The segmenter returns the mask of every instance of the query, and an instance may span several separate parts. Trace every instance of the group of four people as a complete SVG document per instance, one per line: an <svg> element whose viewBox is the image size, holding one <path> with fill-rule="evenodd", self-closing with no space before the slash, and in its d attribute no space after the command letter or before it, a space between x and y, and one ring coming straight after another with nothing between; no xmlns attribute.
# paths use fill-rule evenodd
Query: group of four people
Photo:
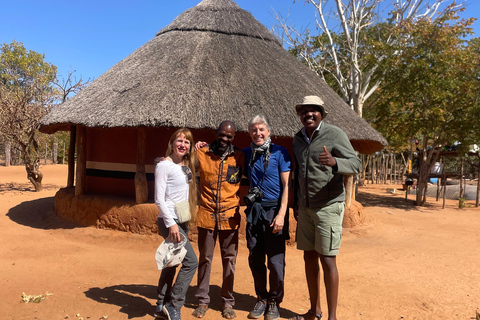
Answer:
<svg viewBox="0 0 480 320"><path fill-rule="evenodd" d="M181 320L180 310L185 302L186 293L198 266L196 297L199 305L192 314L198 318L204 317L210 302L209 290L211 267L215 245L218 237L223 269L223 281L221 289L222 316L227 319L235 318L233 290L236 258L238 250L238 230L241 219L238 193L242 176L246 176L249 181L249 192L245 199L246 205L246 239L249 252L248 262L253 276L257 302L247 317L254 319L264 316L268 320L280 319L278 307L284 298L285 242L288 237L288 200L292 167L291 158L284 147L273 144L270 137L271 129L266 117L257 115L249 122L249 133L253 143L242 151L232 144L235 134L235 127L233 121L223 121L218 128L217 139L208 145L202 142L195 143L190 130L183 128L174 133L169 142L165 160L158 163L155 169L155 201L160 211L157 224L161 236L173 242L179 242L182 236L187 239L185 246L187 252L174 283L176 267L169 267L162 270L157 289L158 297L155 313L156 319ZM338 273L336 265L336 257L340 245L345 195L342 175L359 173L361 164L346 135L341 129L322 121L327 115L322 99L316 96L307 96L295 108L304 127L294 136L292 147L294 158L294 214L297 221L297 248L304 251L305 272L310 299L310 310L305 314L296 316L291 319L302 320L320 319L322 315L320 304L320 263L323 268L327 299L329 320L335 319L338 293ZM180 222L177 213L182 203L188 203L192 220L197 222L199 260L188 238L189 222ZM197 187L195 176L197 170L200 175L197 212Z"/></svg>

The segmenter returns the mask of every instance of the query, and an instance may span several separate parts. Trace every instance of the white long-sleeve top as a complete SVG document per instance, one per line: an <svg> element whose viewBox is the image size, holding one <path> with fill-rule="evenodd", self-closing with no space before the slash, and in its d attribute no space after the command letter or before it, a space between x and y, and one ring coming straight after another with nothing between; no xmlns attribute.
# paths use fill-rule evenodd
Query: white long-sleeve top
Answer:
<svg viewBox="0 0 480 320"><path fill-rule="evenodd" d="M186 175L182 172L182 167L168 160L164 160L157 164L155 170L155 202L159 210L159 218L163 218L165 224L168 229L175 224L176 215L174 205L179 202L188 201L189 195L189 187Z"/></svg>

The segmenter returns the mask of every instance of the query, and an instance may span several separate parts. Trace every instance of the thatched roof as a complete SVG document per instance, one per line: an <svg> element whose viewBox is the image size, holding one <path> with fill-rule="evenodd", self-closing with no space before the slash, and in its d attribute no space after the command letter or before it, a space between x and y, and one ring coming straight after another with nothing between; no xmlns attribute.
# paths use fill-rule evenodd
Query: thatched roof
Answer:
<svg viewBox="0 0 480 320"><path fill-rule="evenodd" d="M275 36L249 13L230 0L205 0L196 6L182 13L169 25L163 29L151 40L102 75L74 97L55 109L41 120L41 131L48 133L68 129L70 125L79 124L89 127L188 127L193 129L210 128L215 129L222 120L234 120L237 125L237 131L247 132L247 123L254 114L261 113L269 117L275 136L292 137L302 126L295 112L294 104L301 102L304 95L318 95L324 100L329 114L326 121L341 127L347 134L358 151L365 153L371 153L381 149L386 143L385 139L364 120L351 110L343 100L315 74L286 51Z"/></svg>

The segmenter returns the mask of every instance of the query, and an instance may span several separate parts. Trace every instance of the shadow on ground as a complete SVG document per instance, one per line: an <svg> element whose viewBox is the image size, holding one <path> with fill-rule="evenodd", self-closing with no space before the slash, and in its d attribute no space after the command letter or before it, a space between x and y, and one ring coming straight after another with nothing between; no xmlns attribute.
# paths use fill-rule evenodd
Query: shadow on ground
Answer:
<svg viewBox="0 0 480 320"><path fill-rule="evenodd" d="M56 215L54 209L54 197L48 197L30 201L26 201L12 208L8 211L7 216L13 221L19 224L38 229L71 229L81 227L76 223L64 220L57 216Z"/></svg>
<svg viewBox="0 0 480 320"><path fill-rule="evenodd" d="M405 199L405 194L393 194L386 192L383 194L379 194L369 193L368 191L364 191L360 188L357 197L356 195L356 200L360 203L365 207L392 207L404 210L417 210L415 203L415 195L410 193L407 195L407 199ZM426 208L433 208L437 206L433 203L428 202L435 202L434 198L433 200L428 200L423 207Z"/></svg>
<svg viewBox="0 0 480 320"><path fill-rule="evenodd" d="M129 319L136 318L141 318L147 315L153 316L155 307L155 302L151 303L150 300L156 301L156 285L146 285L134 284L132 285L118 285L102 288L94 287L84 292L86 297L99 302L118 306L120 308L119 312L127 314ZM216 285L210 285L210 292L211 302L205 317L207 319L221 319L222 303L220 297L221 288ZM256 303L256 297L246 294L240 294L234 292L235 302L234 310L249 312ZM190 286L186 298L184 308L191 309L183 312L191 313L198 305L195 295L197 288L196 286ZM295 314L289 310L280 308L280 312L283 318L289 318L294 316Z"/></svg>
<svg viewBox="0 0 480 320"><path fill-rule="evenodd" d="M35 192L35 189L32 184L26 183L16 183L13 182L9 183L0 183L0 192L16 191L25 192ZM42 190L57 190L59 186L48 184L42 184Z"/></svg>

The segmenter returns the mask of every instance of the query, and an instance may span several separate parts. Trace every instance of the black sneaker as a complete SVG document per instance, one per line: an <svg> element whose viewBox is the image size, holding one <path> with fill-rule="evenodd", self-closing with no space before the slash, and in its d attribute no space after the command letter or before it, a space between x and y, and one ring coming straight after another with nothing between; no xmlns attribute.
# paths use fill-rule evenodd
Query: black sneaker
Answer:
<svg viewBox="0 0 480 320"><path fill-rule="evenodd" d="M281 317L280 316L277 305L275 301L270 301L268 304L267 313L266 311L265 318L267 320L277 320Z"/></svg>
<svg viewBox="0 0 480 320"><path fill-rule="evenodd" d="M267 303L265 300L259 299L258 300L253 309L250 313L249 312L248 318L253 319L257 319L261 317L265 312L267 308Z"/></svg>

